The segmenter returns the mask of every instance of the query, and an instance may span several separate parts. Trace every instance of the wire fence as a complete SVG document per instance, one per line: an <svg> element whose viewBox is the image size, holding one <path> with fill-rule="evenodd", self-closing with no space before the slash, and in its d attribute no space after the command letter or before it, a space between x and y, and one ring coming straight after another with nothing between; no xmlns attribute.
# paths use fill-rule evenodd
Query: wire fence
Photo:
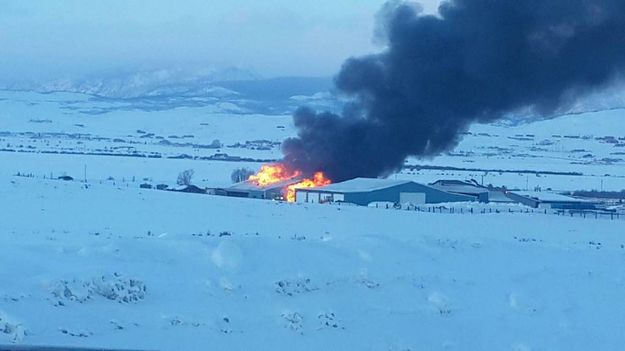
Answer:
<svg viewBox="0 0 625 351"><path fill-rule="evenodd" d="M483 206L479 207L455 206L446 205L442 206L423 205L419 206L415 205L400 206L389 204L379 204L373 207L377 208L428 213L455 214L472 215L482 214L538 214L595 219L620 220L625 220L625 213L612 211L598 210L559 209L521 208L507 208Z"/></svg>

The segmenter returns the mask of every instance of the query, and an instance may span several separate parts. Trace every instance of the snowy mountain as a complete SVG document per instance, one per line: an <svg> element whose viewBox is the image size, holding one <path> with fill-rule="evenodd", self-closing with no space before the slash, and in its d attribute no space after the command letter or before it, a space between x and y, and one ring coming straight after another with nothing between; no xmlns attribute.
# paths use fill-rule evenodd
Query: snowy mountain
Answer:
<svg viewBox="0 0 625 351"><path fill-rule="evenodd" d="M109 98L126 99L173 95L204 95L215 82L222 81L252 80L261 79L261 76L249 70L233 67L223 69L209 68L187 68L175 67L133 71L124 71L95 74L91 77L71 78L59 79L47 82L15 83L5 83L5 88L9 90L29 90L46 93L53 92L68 92L79 93Z"/></svg>
<svg viewBox="0 0 625 351"><path fill-rule="evenodd" d="M249 70L237 68L217 69L190 69L174 68L101 74L96 76L77 79L61 79L49 82L11 83L0 84L7 91L35 92L48 94L57 92L64 93L76 93L91 97L95 100L113 102L111 109L119 108L141 110L167 110L182 107L196 107L218 105L223 112L242 114L258 113L269 114L289 114L302 105L320 109L339 110L342 102L333 94L333 83L331 78L323 77L292 77L264 78Z"/></svg>

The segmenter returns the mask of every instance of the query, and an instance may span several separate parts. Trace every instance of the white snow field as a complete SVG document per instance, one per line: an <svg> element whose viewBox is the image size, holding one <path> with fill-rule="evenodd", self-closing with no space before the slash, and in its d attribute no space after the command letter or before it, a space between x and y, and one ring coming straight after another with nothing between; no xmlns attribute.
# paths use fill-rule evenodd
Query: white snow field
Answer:
<svg viewBox="0 0 625 351"><path fill-rule="evenodd" d="M30 345L61 345L173 350L237 349L303 350L618 350L625 342L625 249L624 222L533 214L435 214L348 206L302 205L97 185L87 187L75 182L4 178L0 191L0 342Z"/></svg>
<svg viewBox="0 0 625 351"><path fill-rule="evenodd" d="M194 183L203 186L229 185L231 171L238 167L259 168L263 161L280 158L279 142L295 133L289 116L235 113L236 106L215 104L148 111L127 102L63 93L4 92L0 92L0 345L37 345L162 350L513 350L622 350L625 338L625 219L567 217L537 213L468 213L446 214L347 206L295 204L139 189L141 183L174 185L179 171L195 169ZM475 125L452 152L431 160L409 159L407 165L432 166L436 169L408 168L393 176L427 183L441 178L470 179L519 189L550 188L557 190L625 190L625 129L623 109L572 115L526 125ZM73 176L75 181L52 180L61 175Z"/></svg>

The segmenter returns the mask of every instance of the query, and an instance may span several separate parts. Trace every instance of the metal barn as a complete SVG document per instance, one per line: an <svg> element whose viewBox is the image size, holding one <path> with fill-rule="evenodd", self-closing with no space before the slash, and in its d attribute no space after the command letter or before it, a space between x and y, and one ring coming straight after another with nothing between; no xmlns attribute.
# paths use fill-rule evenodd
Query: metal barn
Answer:
<svg viewBox="0 0 625 351"><path fill-rule="evenodd" d="M546 192L532 192L528 191L520 192L516 191L505 194L512 199L523 204L534 208L538 208L572 210L591 210L596 208L596 204L592 202L554 193Z"/></svg>
<svg viewBox="0 0 625 351"><path fill-rule="evenodd" d="M474 197L470 196L450 193L425 185L411 181L405 180L377 179L367 178L357 178L343 182L331 184L327 186L316 188L305 188L296 190L296 202L303 203L312 203L343 202L366 206L374 202L390 202L398 204L411 204L416 205L421 204L475 201Z"/></svg>
<svg viewBox="0 0 625 351"><path fill-rule="evenodd" d="M457 194L465 195L474 197L478 201L484 203L489 203L489 191L486 187L481 187L473 183L457 180L439 180L429 185L435 188L447 192Z"/></svg>

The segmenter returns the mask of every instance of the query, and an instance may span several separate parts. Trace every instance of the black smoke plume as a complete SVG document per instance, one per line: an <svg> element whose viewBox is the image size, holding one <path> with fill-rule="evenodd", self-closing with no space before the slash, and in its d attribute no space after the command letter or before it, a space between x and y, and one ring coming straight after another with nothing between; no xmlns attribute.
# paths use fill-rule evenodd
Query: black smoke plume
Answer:
<svg viewBox="0 0 625 351"><path fill-rule="evenodd" d="M438 16L420 14L419 5L403 2L393 2L385 5L380 26L387 48L381 53L347 60L335 80L337 90L351 100L341 116L330 113L318 113L304 107L293 115L299 137L286 140L283 145L284 161L293 167L308 172L323 170L334 182L360 176L371 177L384 176L401 168L406 157L413 155L424 157L437 155L456 146L462 133L474 122L490 122L516 111L530 111L537 116L546 116L565 109L583 95L603 88L617 80L625 68L625 0L453 0L440 4Z"/></svg>

